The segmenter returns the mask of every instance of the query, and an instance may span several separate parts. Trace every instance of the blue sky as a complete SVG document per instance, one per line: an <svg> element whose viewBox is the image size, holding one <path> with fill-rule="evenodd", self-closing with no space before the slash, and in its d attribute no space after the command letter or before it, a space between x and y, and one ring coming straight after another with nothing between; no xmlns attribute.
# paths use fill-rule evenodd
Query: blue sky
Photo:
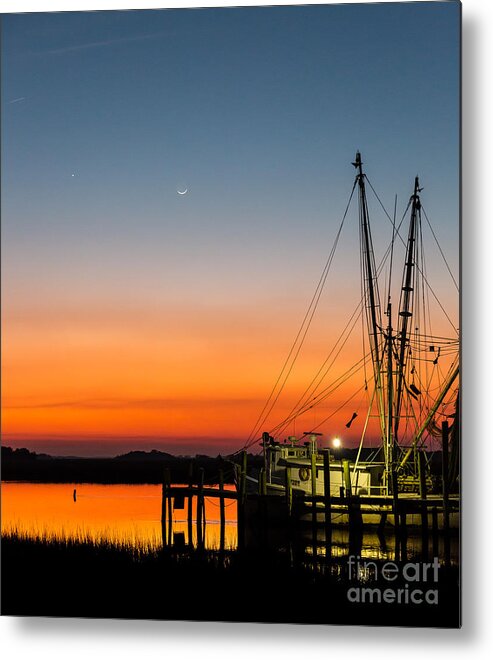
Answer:
<svg viewBox="0 0 493 660"><path fill-rule="evenodd" d="M449 211L457 208L458 156L458 3L431 3L365 5L41 14L5 16L3 27L3 145L6 218L24 216L30 229L36 230L35 214L48 218L62 234L79 230L66 222L66 213L77 204L93 211L80 220L103 213L108 219L108 229L130 229L137 213L156 223L162 222L162 208L195 216L198 208L212 217L205 230L216 237L246 214L284 216L287 224L299 222L301 215L311 215L322 223L327 199L339 199L339 190L348 189L345 166L359 147L383 192L402 194L410 177L418 172ZM191 193L185 213L174 193L178 184L189 186Z"/></svg>

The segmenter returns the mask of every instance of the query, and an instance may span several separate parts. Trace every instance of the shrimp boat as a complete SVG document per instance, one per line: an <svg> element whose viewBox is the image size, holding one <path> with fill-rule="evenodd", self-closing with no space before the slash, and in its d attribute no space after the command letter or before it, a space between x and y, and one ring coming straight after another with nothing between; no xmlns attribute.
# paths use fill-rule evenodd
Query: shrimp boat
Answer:
<svg viewBox="0 0 493 660"><path fill-rule="evenodd" d="M357 172L343 222L353 199L357 195L360 250L361 293L354 313L326 360L289 415L267 432L259 433L279 396L301 347L295 343L273 390L243 450L260 445L264 466L256 472L244 472L246 480L245 491L291 500L309 500L312 507L319 506L320 497L330 492L333 519L344 525L348 519L347 500L357 498L364 523L395 523L396 500L409 503L408 525L424 523L419 507L424 502L442 525L447 507L447 526L458 526L459 480L459 333L432 288L427 275L423 237L423 218L427 221L458 294L458 288L421 203L422 187L417 176L406 209L399 223L383 209L391 227L389 244L378 267L374 253L366 184L375 192L364 171L361 155L358 151L353 164ZM289 425L323 402L330 407L331 395L351 377L365 394L366 412L347 410L348 422L345 426L349 430L358 416L360 443L351 450L340 448L341 440L334 436L328 421L298 436L282 437ZM328 382L328 365L357 323L362 318L364 353L354 365ZM434 335L430 319L432 302L436 304L453 330L450 337ZM322 277L297 338L305 337L330 268L334 247ZM398 241L404 264L396 288L397 310L393 311L392 278L396 248ZM373 437L369 447L365 444L373 424Z"/></svg>

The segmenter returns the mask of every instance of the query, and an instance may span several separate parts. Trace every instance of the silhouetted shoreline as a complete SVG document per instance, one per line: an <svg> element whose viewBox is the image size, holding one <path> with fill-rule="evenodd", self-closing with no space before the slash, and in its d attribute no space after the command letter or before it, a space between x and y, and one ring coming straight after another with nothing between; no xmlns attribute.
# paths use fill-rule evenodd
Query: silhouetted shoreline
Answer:
<svg viewBox="0 0 493 660"><path fill-rule="evenodd" d="M197 455L192 457L177 456L164 452L155 450L147 452L137 450L111 458L56 457L45 454L37 454L24 448L14 450L9 447L1 447L1 480L6 481L26 481L36 483L84 483L107 484L162 484L164 469L169 468L174 483L188 483L191 462L195 473L200 468L204 468L204 483L217 483L219 470L223 470L225 483L234 483L234 467L233 460L239 457ZM254 474L263 464L263 455L248 454L249 471ZM441 475L441 451L429 455L432 474ZM352 460L356 459L357 449L345 448L338 451L338 458ZM361 460L366 460L368 454L376 451L370 448L361 452Z"/></svg>
<svg viewBox="0 0 493 660"><path fill-rule="evenodd" d="M217 481L218 472L222 468L226 483L233 483L233 465L227 457L198 455L193 457L179 457L163 452L156 451L148 452L135 451L112 458L53 457L45 454L37 454L24 449L13 450L9 447L2 447L1 477L3 481L27 481L37 483L88 483L111 484L162 484L164 468L169 468L176 482L187 482L190 474L190 465L193 461L194 469L204 468L205 482L210 483ZM251 456L252 465L262 461L257 457Z"/></svg>

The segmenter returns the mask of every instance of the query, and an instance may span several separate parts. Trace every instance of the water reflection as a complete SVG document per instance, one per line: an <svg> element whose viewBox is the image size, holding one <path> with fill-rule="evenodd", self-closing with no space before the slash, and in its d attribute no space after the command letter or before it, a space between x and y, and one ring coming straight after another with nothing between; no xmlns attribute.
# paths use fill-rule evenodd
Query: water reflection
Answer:
<svg viewBox="0 0 493 660"><path fill-rule="evenodd" d="M376 532L366 531L357 539L352 539L347 528L333 528L330 547L328 554L324 533L318 530L314 544L312 535L308 533L303 536L302 550L308 557L325 558L330 554L331 558L335 560L346 557L351 554L368 560L387 561L399 560L403 561L422 560L426 561L436 556L443 564L446 560L451 565L459 565L459 539L457 534L451 535L447 540L442 533L436 539L424 538L418 530L411 533L404 539L397 539L395 535L390 532L386 534L380 534Z"/></svg>
<svg viewBox="0 0 493 660"><path fill-rule="evenodd" d="M127 544L149 550L162 548L161 507L162 494L160 485L39 484L3 482L1 488L2 532L16 532L33 537L87 539ZM352 538L348 529L333 526L329 555L335 562L349 555L378 560L409 560L436 556L442 558L448 556L451 565L458 565L459 547L457 534L448 540L449 548L445 547L444 536L423 538L418 532L412 532L404 540L396 538L390 531L384 535L367 530L359 537ZM262 547L287 548L292 556L313 561L324 560L328 555L323 528L318 527L314 537L309 526L286 538L287 531L268 524L266 529L260 530L254 526L247 530L246 548L258 549ZM205 549L220 549L220 512L218 499L205 496ZM174 543L189 543L188 503L185 497L185 502L175 502L173 509L173 523ZM237 501L225 500L225 549L236 549L238 544L237 515ZM192 545L197 545L196 524L196 500L192 504ZM234 490L234 485L226 485L225 489Z"/></svg>
<svg viewBox="0 0 493 660"><path fill-rule="evenodd" d="M89 539L128 544L150 549L157 549L162 546L161 513L161 486L155 485L46 484L20 483L5 483L1 485L2 501L2 532L14 531L34 537ZM219 507L213 499L205 497L205 547L209 549L219 548L220 540ZM226 514L225 547L232 549L237 546L237 510L235 500L231 504L226 500ZM173 530L175 534L183 533L187 539L187 503L185 509L173 509ZM193 502L192 517L196 518L196 503ZM193 527L193 543L197 541ZM235 489L231 484L225 489Z"/></svg>

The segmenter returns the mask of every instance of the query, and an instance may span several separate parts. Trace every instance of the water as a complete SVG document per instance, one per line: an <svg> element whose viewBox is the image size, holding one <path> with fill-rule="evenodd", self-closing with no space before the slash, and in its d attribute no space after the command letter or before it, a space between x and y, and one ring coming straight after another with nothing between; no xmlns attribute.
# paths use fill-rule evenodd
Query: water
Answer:
<svg viewBox="0 0 493 660"><path fill-rule="evenodd" d="M13 531L33 537L64 538L101 540L138 546L149 549L157 549L162 546L161 523L161 485L48 484L3 482L1 487L2 503L2 532ZM220 548L219 501L211 498L205 498L205 548ZM236 501L226 500L226 514L225 547L233 549L237 547L237 510ZM173 510L173 533L184 533L187 540L187 502L185 508ZM193 505L193 519L196 520L196 501ZM226 485L226 489L234 490L234 486ZM193 542L196 542L194 526ZM74 489L76 489L76 499L74 502Z"/></svg>
<svg viewBox="0 0 493 660"><path fill-rule="evenodd" d="M2 501L2 532L14 531L32 537L63 538L100 540L153 550L162 547L161 511L161 485L48 484L3 482L1 487ZM419 533L410 533L404 547L398 547L391 530L383 537L366 528L358 548L352 550L348 527L333 527L331 557L337 561L353 553L367 559L388 560L427 556L444 558L444 538L440 536L435 549L431 537L425 549ZM220 544L219 499L205 497L205 548L218 549ZM326 553L324 531L318 526L315 543L308 526L300 531L296 543L308 557L324 557ZM237 549L237 503L233 500L226 500L225 548ZM184 533L184 540L188 543L188 527L187 522L188 504L185 499L184 509L173 509L173 533ZM269 543L276 548L290 545L283 532L278 536L273 528L268 530ZM250 528L247 538L247 547L256 547L261 540L260 530ZM454 536L450 545L450 557L452 564L458 565L459 556L458 537ZM192 544L196 546L196 502L194 497L192 512L193 526ZM226 490L235 490L233 485L225 485Z"/></svg>

